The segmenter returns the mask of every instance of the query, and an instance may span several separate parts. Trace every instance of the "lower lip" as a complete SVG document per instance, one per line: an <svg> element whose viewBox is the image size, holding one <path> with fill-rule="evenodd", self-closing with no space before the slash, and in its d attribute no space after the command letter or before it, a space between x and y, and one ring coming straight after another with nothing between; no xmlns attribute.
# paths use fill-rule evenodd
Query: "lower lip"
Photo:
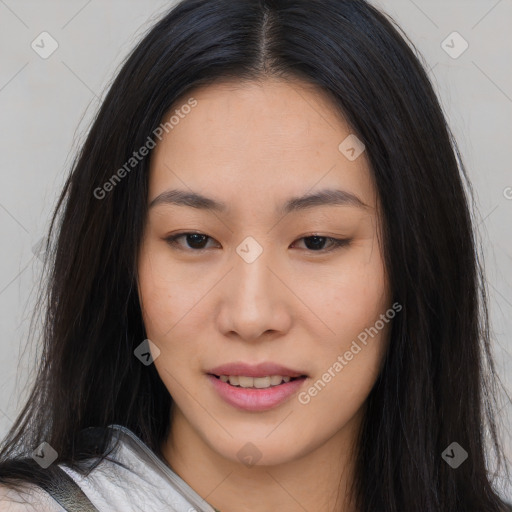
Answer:
<svg viewBox="0 0 512 512"><path fill-rule="evenodd" d="M264 411L279 406L298 391L306 379L304 378L299 378L289 382L263 389L236 387L222 381L218 378L211 375L206 375L222 399L231 405L237 408L248 411Z"/></svg>

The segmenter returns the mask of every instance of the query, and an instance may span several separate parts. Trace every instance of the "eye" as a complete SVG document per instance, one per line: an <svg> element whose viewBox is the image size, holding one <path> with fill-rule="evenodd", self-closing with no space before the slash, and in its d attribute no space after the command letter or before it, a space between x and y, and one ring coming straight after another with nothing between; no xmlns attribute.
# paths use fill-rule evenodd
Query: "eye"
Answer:
<svg viewBox="0 0 512 512"><path fill-rule="evenodd" d="M171 246L176 247L179 249L187 250L178 243L178 239L185 238L190 248L197 252L205 249L204 244L210 237L204 234L200 233L183 233L179 234L166 238L166 240Z"/></svg>
<svg viewBox="0 0 512 512"><path fill-rule="evenodd" d="M311 236L304 237L298 240L304 240L307 248L314 252L329 252L334 250L338 248L344 247L349 245L351 241L350 239L339 239L331 237L326 237L318 235L309 235ZM326 241L330 242L328 248L324 248Z"/></svg>
<svg viewBox="0 0 512 512"><path fill-rule="evenodd" d="M165 239L168 244L180 250L185 250L190 249L194 252L198 252L206 249L205 245L209 239L214 240L207 235L200 233L187 232L174 235ZM311 235L297 240L304 240L307 249L311 252L321 252L326 253L342 247L348 246L352 240L348 239L339 239L331 237L327 237L316 235ZM183 237L188 245L186 248L177 241ZM325 242L329 242L328 248L325 248Z"/></svg>

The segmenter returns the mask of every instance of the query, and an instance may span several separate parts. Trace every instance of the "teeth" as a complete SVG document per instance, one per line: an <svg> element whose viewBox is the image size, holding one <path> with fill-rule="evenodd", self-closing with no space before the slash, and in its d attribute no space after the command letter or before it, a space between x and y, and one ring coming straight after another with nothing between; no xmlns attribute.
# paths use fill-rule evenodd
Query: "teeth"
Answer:
<svg viewBox="0 0 512 512"><path fill-rule="evenodd" d="M270 384L274 386L277 385L281 384L282 380L282 377L280 376L271 376L270 379Z"/></svg>
<svg viewBox="0 0 512 512"><path fill-rule="evenodd" d="M257 388L266 388L270 387L271 383L271 377L266 377L258 378L254 378L254 387Z"/></svg>
<svg viewBox="0 0 512 512"><path fill-rule="evenodd" d="M242 387L246 388L251 387L253 387L254 382L254 378L250 377L243 376L239 376L234 379L238 380L238 384ZM233 377L230 377L230 383L233 384Z"/></svg>
<svg viewBox="0 0 512 512"><path fill-rule="evenodd" d="M230 385L246 388L252 388L263 389L279 385L284 382L285 383L289 383L292 377L286 376L281 376L277 375L254 378L255 377L241 376L232 376L222 375L219 377L222 382L232 384Z"/></svg>

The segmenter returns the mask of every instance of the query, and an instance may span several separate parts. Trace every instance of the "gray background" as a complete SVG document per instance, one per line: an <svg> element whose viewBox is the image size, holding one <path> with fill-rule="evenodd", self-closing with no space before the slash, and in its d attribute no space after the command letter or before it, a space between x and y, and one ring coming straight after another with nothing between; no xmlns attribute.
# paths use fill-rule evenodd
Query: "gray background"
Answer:
<svg viewBox="0 0 512 512"><path fill-rule="evenodd" d="M20 408L34 375L34 368L40 349L35 343L25 350L30 318L42 265L34 249L47 228L49 216L77 148L108 84L126 54L152 24L173 2L158 0L137 1L133 0L0 0L0 150L1 162L0 213L0 326L1 330L0 395L0 437L4 436ZM512 209L511 135L512 113L512 0L374 0L374 4L390 14L401 26L424 56L450 125L458 141L477 196L477 220L479 236L485 248L487 277L490 295L494 349L500 375L507 389L512 391L512 376L509 370L512 360L512 232L510 228ZM42 59L30 45L45 30L60 45L50 57ZM510 405L503 401L503 435L510 461L512 453ZM451 35L456 30L470 47L455 59L445 51L460 53L463 41ZM503 492L512 500L510 487Z"/></svg>

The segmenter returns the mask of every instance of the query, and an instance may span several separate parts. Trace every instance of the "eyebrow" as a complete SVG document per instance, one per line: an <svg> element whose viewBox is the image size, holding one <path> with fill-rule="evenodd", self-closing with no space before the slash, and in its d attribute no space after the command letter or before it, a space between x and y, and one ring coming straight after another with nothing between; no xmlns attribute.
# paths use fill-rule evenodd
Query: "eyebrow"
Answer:
<svg viewBox="0 0 512 512"><path fill-rule="evenodd" d="M321 206L351 206L361 208L370 208L364 203L354 194L350 192L336 189L324 189L319 191L288 199L275 213L286 214L293 212ZM171 204L190 207L202 210L224 213L229 209L226 204L215 199L209 198L198 193L175 189L165 191L153 199L149 205L149 209L162 204Z"/></svg>

